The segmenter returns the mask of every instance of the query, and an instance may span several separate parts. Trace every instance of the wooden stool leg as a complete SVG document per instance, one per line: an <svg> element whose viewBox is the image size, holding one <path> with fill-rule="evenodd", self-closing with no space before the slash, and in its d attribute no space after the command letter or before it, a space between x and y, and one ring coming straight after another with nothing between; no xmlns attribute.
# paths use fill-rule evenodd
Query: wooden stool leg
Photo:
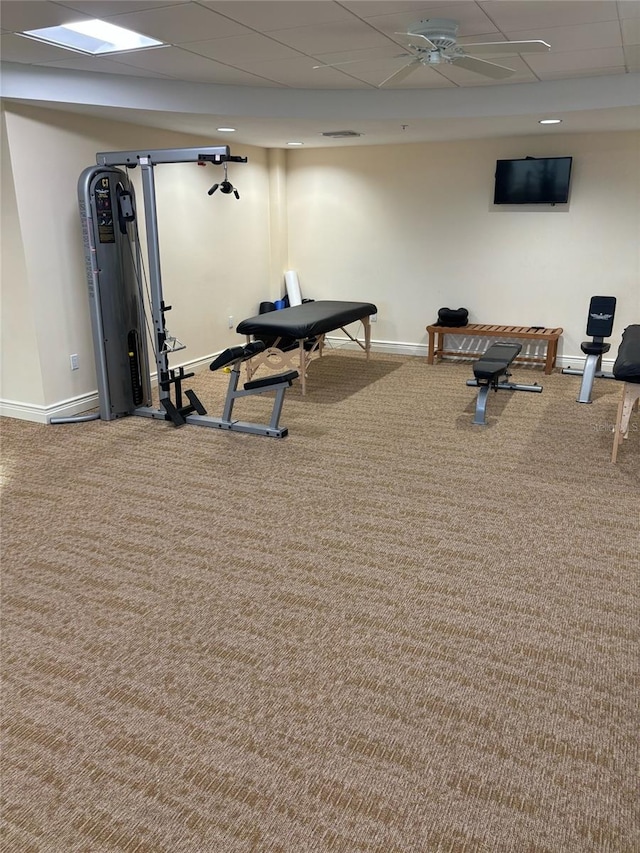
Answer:
<svg viewBox="0 0 640 853"><path fill-rule="evenodd" d="M616 464L618 448L622 439L628 437L629 427L629 422L632 411L636 408L640 399L640 385L633 383L625 383L623 387L623 393L619 404L616 425L614 431L614 440L612 452L611 462Z"/></svg>
<svg viewBox="0 0 640 853"><path fill-rule="evenodd" d="M621 438L621 427L624 402L624 389L623 391L623 395L619 402L616 423L614 429L614 437L611 462L616 464L618 448Z"/></svg>

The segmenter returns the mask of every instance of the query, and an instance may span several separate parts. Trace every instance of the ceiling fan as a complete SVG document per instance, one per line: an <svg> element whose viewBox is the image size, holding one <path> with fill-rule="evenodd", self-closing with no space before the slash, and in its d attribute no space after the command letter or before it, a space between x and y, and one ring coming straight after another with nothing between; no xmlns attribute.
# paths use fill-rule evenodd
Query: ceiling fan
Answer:
<svg viewBox="0 0 640 853"><path fill-rule="evenodd" d="M410 26L406 32L396 33L411 40L408 46L409 53L401 54L394 58L407 57L409 61L379 84L378 89L392 82L399 82L407 77L420 67L436 66L444 64L455 64L463 68L493 79L505 79L516 72L511 68L480 58L480 55L498 56L503 54L547 52L550 48L549 44L541 40L488 42L459 45L457 39L459 24L456 20L435 18L420 21ZM313 66L316 69L343 65L366 60L352 60L331 65Z"/></svg>

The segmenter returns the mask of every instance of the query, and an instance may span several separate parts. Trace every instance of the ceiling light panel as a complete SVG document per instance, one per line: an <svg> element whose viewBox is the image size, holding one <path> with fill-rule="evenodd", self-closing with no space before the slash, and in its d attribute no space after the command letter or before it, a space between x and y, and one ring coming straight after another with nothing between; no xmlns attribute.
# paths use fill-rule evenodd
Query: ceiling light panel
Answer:
<svg viewBox="0 0 640 853"><path fill-rule="evenodd" d="M92 19L69 23L57 26L25 31L22 35L63 48L96 56L101 55L142 49L159 46L163 43L157 40L98 19Z"/></svg>

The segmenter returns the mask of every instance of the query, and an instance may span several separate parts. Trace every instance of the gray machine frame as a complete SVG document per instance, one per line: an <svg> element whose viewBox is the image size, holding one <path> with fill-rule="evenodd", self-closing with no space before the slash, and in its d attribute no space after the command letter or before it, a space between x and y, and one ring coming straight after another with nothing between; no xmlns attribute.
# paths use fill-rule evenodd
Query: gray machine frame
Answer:
<svg viewBox="0 0 640 853"><path fill-rule="evenodd" d="M84 170L79 181L79 200L84 232L85 249L100 403L100 418L107 420L126 414L162 420L171 420L177 425L188 424L276 437L287 435L287 430L278 426L285 388L267 387L249 392L236 390L240 373L232 371L223 418L209 417L193 392L187 391L188 405L182 406L182 381L194 374L185 374L184 369L170 369L169 354L182 346L174 346L165 326L165 312L170 309L164 302L161 270L154 167L159 164L188 163L204 163L225 164L230 161L246 162L247 158L231 156L229 146L130 151L103 152L96 155L96 166ZM120 167L127 169L140 167L145 219L148 266L149 295L160 408L151 406L151 386L142 294L137 304L140 315L136 320L142 345L138 360L143 388L144 404L122 408L112 402L118 367L110 370L108 349L105 344L112 329L118 326L120 319L117 310L112 318L106 316L109 312L104 310L100 276L103 272L97 256L93 217L97 216L91 190L101 175L120 182L133 194L127 175ZM269 425L230 420L232 405L237 397L277 390ZM136 280L140 282L141 250L136 241ZM177 402L172 402L170 389L173 385Z"/></svg>

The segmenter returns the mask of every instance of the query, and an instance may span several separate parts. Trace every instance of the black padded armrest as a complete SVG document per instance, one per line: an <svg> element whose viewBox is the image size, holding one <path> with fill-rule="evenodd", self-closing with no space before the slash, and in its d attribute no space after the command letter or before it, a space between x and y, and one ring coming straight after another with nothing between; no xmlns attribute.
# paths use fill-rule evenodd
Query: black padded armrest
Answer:
<svg viewBox="0 0 640 853"><path fill-rule="evenodd" d="M289 372L261 378L256 380L252 380L244 384L244 390L250 390L258 388L265 388L274 385L280 385L284 383L290 385L299 375L298 371L289 371Z"/></svg>
<svg viewBox="0 0 640 853"><path fill-rule="evenodd" d="M248 344L235 346L227 349L217 356L210 365L210 370L214 371L235 362L239 360L245 360L263 351L267 347L262 341L255 341Z"/></svg>

